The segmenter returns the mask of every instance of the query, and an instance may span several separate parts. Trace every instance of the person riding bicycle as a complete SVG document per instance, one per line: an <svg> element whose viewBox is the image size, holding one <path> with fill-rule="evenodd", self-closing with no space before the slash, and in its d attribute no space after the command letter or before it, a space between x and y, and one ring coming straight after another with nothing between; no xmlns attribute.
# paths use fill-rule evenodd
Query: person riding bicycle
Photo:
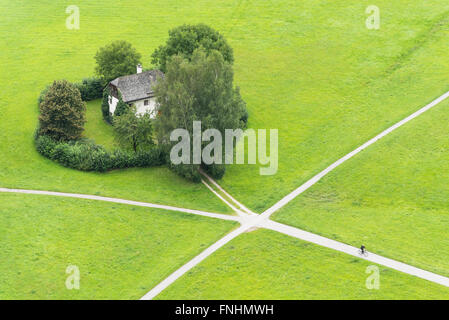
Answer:
<svg viewBox="0 0 449 320"><path fill-rule="evenodd" d="M360 250L362 254L365 254L366 253L366 249L364 245L361 245Z"/></svg>

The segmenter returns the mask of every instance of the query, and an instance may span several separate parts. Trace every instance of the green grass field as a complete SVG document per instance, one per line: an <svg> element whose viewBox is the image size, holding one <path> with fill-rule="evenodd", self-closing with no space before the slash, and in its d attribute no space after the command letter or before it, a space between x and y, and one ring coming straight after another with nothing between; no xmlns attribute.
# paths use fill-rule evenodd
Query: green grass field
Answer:
<svg viewBox="0 0 449 320"><path fill-rule="evenodd" d="M260 176L257 167L236 165L227 171L222 183L223 187L245 204L257 212L262 212L324 168L391 125L425 105L449 89L449 60L447 55L449 23L448 17L449 3L444 1L379 1L375 3L381 9L381 28L376 31L366 29L364 11L370 1L266 1L257 5L248 3L244 15L245 22L233 28L233 32L245 29L247 34L244 48L235 43L235 34L230 35L237 52L236 62L237 70L236 75L250 109L250 126L257 128L279 128L279 168L277 174L272 176Z"/></svg>
<svg viewBox="0 0 449 320"><path fill-rule="evenodd" d="M407 124L343 165L324 178L319 183L274 215L273 219L360 247L361 242L372 251L449 277L449 240L448 236L449 216L449 187L447 182L449 178L449 139L447 122L449 122L449 102L444 102L435 109Z"/></svg>
<svg viewBox="0 0 449 320"><path fill-rule="evenodd" d="M380 285L379 290L366 288L366 280L369 275L365 269L372 264L362 260L267 230L257 230L237 238L185 275L159 295L157 299L351 299L449 299L449 289L381 266L379 267Z"/></svg>
<svg viewBox="0 0 449 320"><path fill-rule="evenodd" d="M152 51L167 40L168 30L184 23L207 23L222 33L234 49L235 81L248 105L250 128L279 129L279 167L276 176L260 176L258 166L240 165L230 166L220 184L243 204L260 213L333 162L383 130L449 90L449 3L444 0L353 1L295 0L235 0L95 1L79 0L81 30L68 30L65 25L67 3L50 0L0 0L0 82L0 187L35 189L100 195L224 213L232 212L203 185L190 183L163 167L118 170L106 173L87 173L65 168L41 156L34 150L33 137L38 118L37 98L42 89L55 79L77 81L93 75L95 54L98 48L116 40L128 40L142 54L144 67L149 69ZM87 201L0 194L0 239L5 248L0 254L0 298L137 298L214 240L232 228L232 224L180 214ZM371 147L333 172L274 216L277 220L357 246L363 243L372 251L448 276L448 224L447 127L449 103L445 102ZM164 298L340 298L347 299L448 298L447 289L382 267L381 291L367 291L364 286L366 262L265 231L257 231L243 236L215 254L160 296ZM85 136L111 149L115 146L111 128L101 118L100 101L88 102ZM64 289L65 269L68 259L87 272L83 290L75 292ZM373 3L381 9L381 30L367 30L365 8ZM291 288L290 277L297 277L299 285Z"/></svg>
<svg viewBox="0 0 449 320"><path fill-rule="evenodd" d="M206 1L167 1L147 4L136 0L125 3L81 2L81 30L73 31L65 29L65 6L52 1L26 2L0 2L5 17L0 23L5 35L1 42L7 50L1 50L4 89L1 94L0 117L9 120L1 124L1 139L2 166L15 171L13 176L7 169L0 172L2 185L29 188L40 188L133 197L139 200L155 201L221 211L226 209L201 186L197 187L181 182L162 169L146 169L98 176L61 168L43 159L33 150L32 135L36 125L37 111L35 101L39 91L53 79L65 78L76 81L93 74L95 53L98 47L116 39L127 39L143 54L144 66L149 66L150 56L154 49L166 39L168 29L183 23L208 22L225 35L234 48L236 84L240 86L250 112L250 128L278 128L280 133L279 170L275 176L259 176L257 166L234 166L229 169L222 183L232 194L238 194L241 201L255 210L262 211L324 167L391 124L420 107L447 89L448 66L445 49L448 45L446 16L449 6L445 1L434 1L431 6L425 1L380 1L377 5L382 8L382 25L379 31L365 29L365 9L369 2L364 0L354 4L343 1L305 1L300 3L292 1L231 1L218 4ZM185 184L176 200L168 189L179 184ZM146 27L146 12L150 12L155 25L150 28ZM118 13L126 19L108 19ZM127 186L114 186L118 179ZM192 189L199 192L190 198ZM144 183L139 182L138 175L142 175ZM203 201L191 202L202 197ZM16 104L20 95L20 107Z"/></svg>
<svg viewBox="0 0 449 320"><path fill-rule="evenodd" d="M231 222L160 210L83 200L65 199L43 196L0 194L0 239L2 246L0 253L0 299L138 299L167 276L233 228L235 224ZM80 290L66 290L65 282L68 276L65 269L70 265L77 265L80 271Z"/></svg>
<svg viewBox="0 0 449 320"><path fill-rule="evenodd" d="M92 3L84 0L79 3L81 14L81 30L75 31L66 29L66 4L44 1L33 2L25 1L9 2L0 0L0 9L6 17L0 21L0 31L2 35L0 42L0 80L6 85L0 94L0 155L0 186L5 187L48 190L102 195L225 213L231 211L201 184L190 183L174 174L164 167L115 171L103 174L79 172L71 169L64 168L41 156L35 151L33 137L37 124L38 109L36 101L40 91L55 79L65 78L71 81L78 81L85 77L92 76L94 71L94 56L99 47L117 39L125 39L133 43L144 56L144 66L149 66L149 57L156 46L160 45L167 36L168 29L179 24L179 19L174 16L165 21L166 25L144 33L142 28L146 23L145 14L136 18L136 2L110 4L104 1ZM103 132L95 132L95 139L102 143L110 143L110 130L97 119L87 124L87 134L102 128ZM117 15L118 10L130 22L125 26L117 20L108 18ZM166 16L175 4L171 3L164 9L165 3L160 10L161 18ZM90 109L96 102L89 103L88 118L92 115ZM144 9L153 13L154 6L149 6Z"/></svg>
<svg viewBox="0 0 449 320"><path fill-rule="evenodd" d="M101 100L95 100L87 103L86 117L87 121L85 125L84 137L94 140L98 144L104 146L106 149L113 150L118 147L117 143L114 139L114 134L113 127L104 121L102 117L101 108Z"/></svg>

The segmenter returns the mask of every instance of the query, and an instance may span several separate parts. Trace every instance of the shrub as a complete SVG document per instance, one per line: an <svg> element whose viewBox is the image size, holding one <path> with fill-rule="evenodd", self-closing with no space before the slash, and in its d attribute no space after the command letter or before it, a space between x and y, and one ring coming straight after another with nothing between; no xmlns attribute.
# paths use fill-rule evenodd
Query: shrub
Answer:
<svg viewBox="0 0 449 320"><path fill-rule="evenodd" d="M52 159L52 153L55 148L57 144L57 142L52 139L48 136L43 135L45 136L37 136L36 139L36 148L39 153L45 157Z"/></svg>
<svg viewBox="0 0 449 320"><path fill-rule="evenodd" d="M98 148L100 149L93 151L95 152L91 152L90 161L90 166L83 170L90 170L100 172L109 171L107 170L116 169L111 165L113 164L111 160L110 154L104 149L102 148Z"/></svg>
<svg viewBox="0 0 449 320"><path fill-rule="evenodd" d="M112 124L112 119L113 121L112 115L109 110L109 98L110 92L109 88L106 88L103 93L103 99L101 107L102 115L103 115L103 119L110 124Z"/></svg>
<svg viewBox="0 0 449 320"><path fill-rule="evenodd" d="M242 129L246 129L247 127L248 122L249 114L246 107L246 103L242 98L241 100L240 89L241 88L237 87L235 89L235 93L234 97L236 100L236 104L238 104L238 105L240 116L239 121L240 119L240 126Z"/></svg>
<svg viewBox="0 0 449 320"><path fill-rule="evenodd" d="M142 115L136 115L136 109L134 105L123 114L119 116L115 116L113 121L114 125L114 133L116 141L125 149L131 149L135 152L151 147L153 145L152 130L152 122L150 114L146 113Z"/></svg>
<svg viewBox="0 0 449 320"><path fill-rule="evenodd" d="M129 106L124 102L120 93L119 92L119 97L114 114L114 116L118 117L124 114L129 110Z"/></svg>
<svg viewBox="0 0 449 320"><path fill-rule="evenodd" d="M111 167L118 169L129 168L127 167L132 167L132 156L130 153L117 149L111 155Z"/></svg>
<svg viewBox="0 0 449 320"><path fill-rule="evenodd" d="M174 165L170 160L169 163L169 167L172 171L188 180L195 182L200 182L201 180L201 176L198 170L199 169L199 165L189 164L184 164Z"/></svg>
<svg viewBox="0 0 449 320"><path fill-rule="evenodd" d="M55 161L63 166L83 171L91 171L102 172L115 169L120 169L134 167L149 167L162 165L165 163L166 155L163 147L153 146L150 150L131 153L121 150L116 150L111 153L99 145L96 145L93 141L85 139L71 142L58 142L48 136L42 135L38 135L35 141L37 151L44 156Z"/></svg>
<svg viewBox="0 0 449 320"><path fill-rule="evenodd" d="M165 154L163 148L159 147L152 147L151 149L144 151L140 151L133 155L134 162L134 166L139 167L147 167L161 165L165 163Z"/></svg>
<svg viewBox="0 0 449 320"><path fill-rule="evenodd" d="M79 89L83 101L90 101L96 99L102 98L103 94L103 87L102 82L100 79L96 78L85 78L79 83L75 83L75 86Z"/></svg>
<svg viewBox="0 0 449 320"><path fill-rule="evenodd" d="M86 78L79 82L73 85L80 91L81 97L83 101L89 101L102 98L103 96L103 87L101 79L92 77L90 78ZM48 85L44 90L42 90L38 98L38 105L40 105L49 89L52 85Z"/></svg>
<svg viewBox="0 0 449 320"><path fill-rule="evenodd" d="M226 170L226 166L223 164L217 164L205 165L203 164L202 168L203 168L205 172L215 179L221 179L224 175Z"/></svg>
<svg viewBox="0 0 449 320"><path fill-rule="evenodd" d="M64 141L75 140L80 138L84 129L86 105L82 100L80 92L76 86L65 80L55 81L48 89L44 95L40 104L39 129L39 134L44 135L48 135L54 139Z"/></svg>

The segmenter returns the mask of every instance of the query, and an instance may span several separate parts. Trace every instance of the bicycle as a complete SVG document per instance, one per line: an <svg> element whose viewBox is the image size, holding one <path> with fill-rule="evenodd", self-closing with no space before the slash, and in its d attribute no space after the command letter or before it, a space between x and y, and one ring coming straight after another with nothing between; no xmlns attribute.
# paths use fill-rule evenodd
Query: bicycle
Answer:
<svg viewBox="0 0 449 320"><path fill-rule="evenodd" d="M368 252L365 250L364 249L363 253L361 249L358 249L358 254L361 256L367 257L368 256Z"/></svg>

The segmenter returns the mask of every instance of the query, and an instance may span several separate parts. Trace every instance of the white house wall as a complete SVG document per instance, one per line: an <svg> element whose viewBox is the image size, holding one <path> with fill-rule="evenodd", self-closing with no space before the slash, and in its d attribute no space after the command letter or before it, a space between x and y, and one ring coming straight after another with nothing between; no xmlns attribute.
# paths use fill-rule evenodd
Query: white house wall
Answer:
<svg viewBox="0 0 449 320"><path fill-rule="evenodd" d="M136 113L137 115L141 115L147 112L150 112L152 118L156 117L155 116L156 100L156 98L149 98L147 99L139 100L132 103L136 106ZM113 96L109 96L109 110L112 115L114 115L115 109L116 111L117 104L119 100ZM144 101L148 99L149 104L145 106Z"/></svg>
<svg viewBox="0 0 449 320"><path fill-rule="evenodd" d="M141 115L145 113L146 112L150 112L151 116L151 117L155 117L156 99L157 98L155 98L144 99L146 100L150 100L147 106L144 105L144 101L145 100L140 100L132 103L136 106L136 113L137 115Z"/></svg>
<svg viewBox="0 0 449 320"><path fill-rule="evenodd" d="M118 101L119 101L118 99L112 96L109 96L109 110L112 115L113 115L116 109Z"/></svg>

